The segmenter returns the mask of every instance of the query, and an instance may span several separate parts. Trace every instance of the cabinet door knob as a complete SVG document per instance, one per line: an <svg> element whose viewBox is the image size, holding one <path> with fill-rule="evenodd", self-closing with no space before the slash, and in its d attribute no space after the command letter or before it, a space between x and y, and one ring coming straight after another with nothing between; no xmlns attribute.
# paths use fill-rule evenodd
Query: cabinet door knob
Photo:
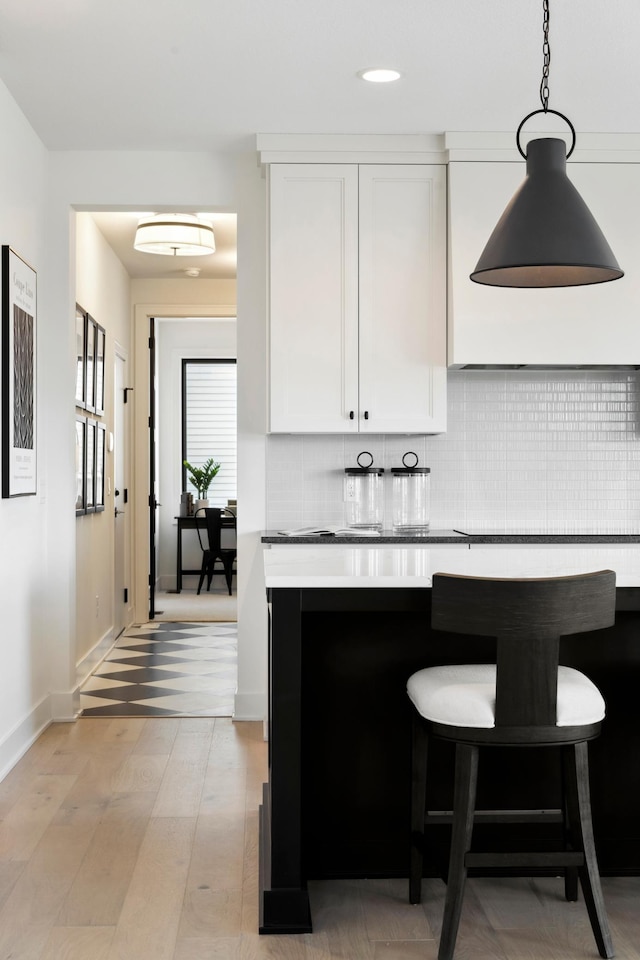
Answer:
<svg viewBox="0 0 640 960"><path fill-rule="evenodd" d="M353 410L352 409L349 413L349 419L352 420L354 419L355 414Z"/></svg>
<svg viewBox="0 0 640 960"><path fill-rule="evenodd" d="M364 419L367 420L369 419L369 412L365 410L364 413Z"/></svg>

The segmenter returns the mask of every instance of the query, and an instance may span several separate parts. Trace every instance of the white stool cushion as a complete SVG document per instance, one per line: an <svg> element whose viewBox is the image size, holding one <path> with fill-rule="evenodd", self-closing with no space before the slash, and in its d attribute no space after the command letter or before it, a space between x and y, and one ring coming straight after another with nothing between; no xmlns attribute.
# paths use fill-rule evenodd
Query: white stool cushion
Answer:
<svg viewBox="0 0 640 960"><path fill-rule="evenodd" d="M490 728L495 726L496 664L480 664L476 665L447 665L422 669L411 676L407 684L408 695L419 713L428 720L450 726L465 727ZM567 726L589 724L602 720L605 715L605 703L598 689L584 674L570 667L560 666L558 670L557 726Z"/></svg>

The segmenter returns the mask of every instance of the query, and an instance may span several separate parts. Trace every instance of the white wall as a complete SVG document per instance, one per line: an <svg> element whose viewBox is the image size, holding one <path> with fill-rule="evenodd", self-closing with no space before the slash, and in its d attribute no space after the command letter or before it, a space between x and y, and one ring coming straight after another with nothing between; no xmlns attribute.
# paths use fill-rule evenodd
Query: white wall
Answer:
<svg viewBox="0 0 640 960"><path fill-rule="evenodd" d="M76 641L75 656L79 682L94 667L92 652L96 648L103 651L113 639L114 607L114 530L113 455L107 451L105 457L105 511L79 516L76 520ZM104 415L98 419L104 423L108 432L114 429L113 419L114 401L113 392L114 346L116 342L130 354L131 346L130 278L88 213L78 213L76 221L76 294L78 304L106 330L105 359L105 394Z"/></svg>
<svg viewBox="0 0 640 960"><path fill-rule="evenodd" d="M161 505L158 511L157 542L157 583L160 590L174 590L176 583L176 546L177 526L175 518L179 513L182 484L182 414L181 391L182 359L235 358L237 354L235 318L210 320L159 320L156 329L156 340L158 407L157 433L158 495ZM185 531L183 538L183 566L198 569L201 562L201 553L194 531Z"/></svg>
<svg viewBox="0 0 640 960"><path fill-rule="evenodd" d="M36 269L38 309L36 333L37 381L37 495L0 500L0 607L2 611L2 668L0 672L0 777L52 715L49 697L50 639L57 631L49 622L48 598L50 594L51 562L48 519L57 506L50 493L50 464L47 456L49 432L60 426L52 416L48 403L51 380L48 356L56 332L52 328L50 277L45 230L47 153L4 86L0 82L0 242L9 245ZM74 496L69 487L69 504Z"/></svg>

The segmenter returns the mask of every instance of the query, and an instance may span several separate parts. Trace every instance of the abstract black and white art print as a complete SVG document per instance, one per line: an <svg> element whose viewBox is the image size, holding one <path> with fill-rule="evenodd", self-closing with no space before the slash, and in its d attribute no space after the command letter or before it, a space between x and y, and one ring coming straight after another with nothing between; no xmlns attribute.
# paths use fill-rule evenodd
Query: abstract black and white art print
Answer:
<svg viewBox="0 0 640 960"><path fill-rule="evenodd" d="M2 497L35 495L37 491L36 448L36 338L37 314L36 271L8 246L2 247Z"/></svg>

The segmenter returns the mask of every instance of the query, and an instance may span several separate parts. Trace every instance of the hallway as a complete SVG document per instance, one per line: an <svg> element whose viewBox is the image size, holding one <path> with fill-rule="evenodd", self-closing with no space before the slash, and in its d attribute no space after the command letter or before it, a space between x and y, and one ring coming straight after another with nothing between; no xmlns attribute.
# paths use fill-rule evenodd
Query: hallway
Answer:
<svg viewBox="0 0 640 960"><path fill-rule="evenodd" d="M125 631L81 688L80 699L83 717L143 717L178 716L229 717L233 715L233 703L237 682L237 623L164 622L154 621Z"/></svg>
<svg viewBox="0 0 640 960"><path fill-rule="evenodd" d="M412 907L406 902L406 880L342 880L310 883L314 934L264 938L258 935L258 808L266 775L267 751L260 723L234 723L228 719L90 719L50 726L0 785L0 957L15 960L374 960L435 960L444 886L440 881L426 881L424 906ZM566 904L561 880L481 880L470 881L459 941L459 960L577 960L597 956L583 903ZM603 884L618 960L640 960L640 878L605 879Z"/></svg>

